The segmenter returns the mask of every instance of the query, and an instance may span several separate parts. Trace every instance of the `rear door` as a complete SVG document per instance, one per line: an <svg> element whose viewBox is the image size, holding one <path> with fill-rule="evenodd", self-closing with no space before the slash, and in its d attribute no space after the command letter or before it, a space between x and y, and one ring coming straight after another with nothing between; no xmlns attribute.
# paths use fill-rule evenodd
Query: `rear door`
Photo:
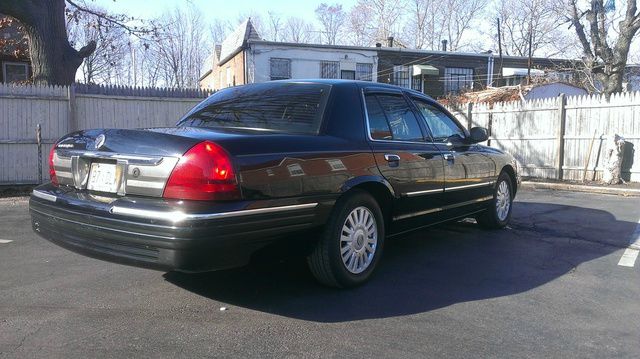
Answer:
<svg viewBox="0 0 640 359"><path fill-rule="evenodd" d="M470 204L475 204L490 197L492 193L492 186L495 182L496 172L496 165L492 158L483 152L481 146L468 142L467 133L461 125L439 105L434 102L417 97L411 98L419 111L421 116L431 133L434 144L444 156L445 162L444 170L446 199L449 208Z"/></svg>
<svg viewBox="0 0 640 359"><path fill-rule="evenodd" d="M401 91L395 91L387 89L381 90L364 90L364 98L366 111L368 136L379 168L382 174L391 185L399 198L394 209L394 219L398 221L417 218L436 211L436 209L442 206L444 186L444 165L443 158L436 145L427 142L424 130L408 101Z"/></svg>

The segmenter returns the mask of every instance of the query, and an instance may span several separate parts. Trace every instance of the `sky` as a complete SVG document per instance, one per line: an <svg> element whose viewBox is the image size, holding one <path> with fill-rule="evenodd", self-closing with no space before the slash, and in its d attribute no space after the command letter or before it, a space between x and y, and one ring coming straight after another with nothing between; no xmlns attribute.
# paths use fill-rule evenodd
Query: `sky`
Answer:
<svg viewBox="0 0 640 359"><path fill-rule="evenodd" d="M190 3L200 9L208 20L213 18L228 19L235 22L240 14L255 12L262 14L272 11L284 17L294 16L303 18L307 20L315 20L314 10L323 0L235 0L231 1L207 0L95 0L94 3L115 13L125 13L138 18L152 18L176 7L183 7ZM324 0L328 3L341 3L346 10L356 3L356 0Z"/></svg>

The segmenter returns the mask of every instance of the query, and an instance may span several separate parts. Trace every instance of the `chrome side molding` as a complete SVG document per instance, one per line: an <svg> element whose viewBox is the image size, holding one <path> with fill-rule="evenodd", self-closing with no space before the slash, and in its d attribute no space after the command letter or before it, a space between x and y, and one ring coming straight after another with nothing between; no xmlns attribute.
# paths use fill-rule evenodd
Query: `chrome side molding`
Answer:
<svg viewBox="0 0 640 359"><path fill-rule="evenodd" d="M114 214L139 218L150 219L164 220L176 223L181 221L200 220L218 219L260 214L275 213L279 212L315 208L318 204L317 202L304 204L283 206L264 208L243 210L227 212L195 214L190 214L179 211L170 211L172 212L162 211L141 209L125 207L115 205L110 208L110 212Z"/></svg>
<svg viewBox="0 0 640 359"><path fill-rule="evenodd" d="M33 190L32 193L33 196L39 198L49 201L54 202L58 201L57 200L57 196L53 195L37 190Z"/></svg>
<svg viewBox="0 0 640 359"><path fill-rule="evenodd" d="M485 182L474 184L458 186L451 187L447 187L445 188L445 192L450 191L462 190L467 189L485 186L489 186L495 184L495 181L491 181L489 182Z"/></svg>

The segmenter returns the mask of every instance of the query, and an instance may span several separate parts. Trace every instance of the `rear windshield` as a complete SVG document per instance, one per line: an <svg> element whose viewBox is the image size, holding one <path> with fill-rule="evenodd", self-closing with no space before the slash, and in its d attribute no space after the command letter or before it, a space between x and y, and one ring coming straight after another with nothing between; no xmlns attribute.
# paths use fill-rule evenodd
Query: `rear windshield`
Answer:
<svg viewBox="0 0 640 359"><path fill-rule="evenodd" d="M179 126L248 129L253 129L277 132L311 134L317 134L320 128L322 117L331 86L326 84L306 83L287 83L272 82L231 88L219 91L192 109L177 125Z"/></svg>

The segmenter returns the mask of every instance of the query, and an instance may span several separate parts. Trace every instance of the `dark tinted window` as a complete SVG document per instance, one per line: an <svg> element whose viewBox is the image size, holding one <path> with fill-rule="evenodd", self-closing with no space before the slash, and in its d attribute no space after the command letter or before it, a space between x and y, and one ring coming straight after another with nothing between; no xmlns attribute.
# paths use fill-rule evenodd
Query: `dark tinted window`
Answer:
<svg viewBox="0 0 640 359"><path fill-rule="evenodd" d="M390 140L394 138L391 132L390 128L383 110L375 96L376 95L366 95L366 103L370 134L372 139L385 140Z"/></svg>
<svg viewBox="0 0 640 359"><path fill-rule="evenodd" d="M194 108L179 122L178 126L206 127L245 128L271 130L281 132L317 134L320 124L325 105L330 91L330 85L306 83L265 83L238 87L221 90Z"/></svg>
<svg viewBox="0 0 640 359"><path fill-rule="evenodd" d="M415 104L424 118L435 142L446 142L455 139L465 139L464 131L457 125L455 121L442 111L422 100L414 99Z"/></svg>
<svg viewBox="0 0 640 359"><path fill-rule="evenodd" d="M417 120L404 97L400 95L382 94L371 95L366 95L367 108L372 139L388 139L404 141L423 141L423 136L419 126ZM383 123L383 118L386 123Z"/></svg>

